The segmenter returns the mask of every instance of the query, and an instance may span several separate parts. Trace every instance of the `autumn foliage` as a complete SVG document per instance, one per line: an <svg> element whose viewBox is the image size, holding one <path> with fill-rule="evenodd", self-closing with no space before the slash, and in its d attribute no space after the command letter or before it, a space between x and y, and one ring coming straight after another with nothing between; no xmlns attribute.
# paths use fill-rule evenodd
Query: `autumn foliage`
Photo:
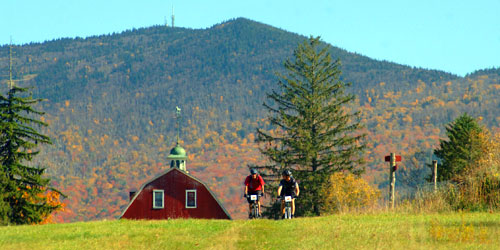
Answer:
<svg viewBox="0 0 500 250"><path fill-rule="evenodd" d="M55 211L51 212L53 213L45 214L45 217L42 222L38 223L41 224L58 223L63 221L60 219L55 219L55 215L60 212L64 212L65 210L66 204L61 202L61 197L60 193L55 191L50 190L39 196L45 199L48 205L53 206L57 206L58 207Z"/></svg>
<svg viewBox="0 0 500 250"><path fill-rule="evenodd" d="M478 160L471 165L467 166L463 174L459 176L459 180L456 189L451 189L450 196L450 200L455 208L459 209L482 210L493 209L495 210L500 208L500 134L491 136L489 132L484 132L476 135L481 143L481 155Z"/></svg>
<svg viewBox="0 0 500 250"><path fill-rule="evenodd" d="M322 208L322 212L327 213L333 213L350 210L367 208L375 205L380 196L380 191L372 186L365 180L351 173L338 172L331 175L327 184L323 186L322 193L322 197L324 200L324 204Z"/></svg>
<svg viewBox="0 0 500 250"><path fill-rule="evenodd" d="M32 223L35 224L45 224L62 222L60 219L55 221L54 216L59 212L64 212L66 206L67 205L61 202L61 193L53 190L46 190L46 188L43 188L44 192L37 194L37 199L31 199L28 193L26 192L23 193L23 198L30 200L33 202L41 202L52 207L56 207L56 209L49 212L44 212L41 216L42 220L38 223ZM31 189L28 186L27 189Z"/></svg>

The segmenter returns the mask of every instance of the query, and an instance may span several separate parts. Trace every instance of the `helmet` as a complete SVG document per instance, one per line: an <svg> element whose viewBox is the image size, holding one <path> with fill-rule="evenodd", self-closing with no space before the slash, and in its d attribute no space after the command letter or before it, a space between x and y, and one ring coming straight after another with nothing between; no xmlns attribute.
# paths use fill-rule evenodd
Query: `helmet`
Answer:
<svg viewBox="0 0 500 250"><path fill-rule="evenodd" d="M292 174L290 170L284 170L282 173L283 176L292 176Z"/></svg>
<svg viewBox="0 0 500 250"><path fill-rule="evenodd" d="M253 174L258 174L257 170L253 168L250 170L250 172L253 176Z"/></svg>

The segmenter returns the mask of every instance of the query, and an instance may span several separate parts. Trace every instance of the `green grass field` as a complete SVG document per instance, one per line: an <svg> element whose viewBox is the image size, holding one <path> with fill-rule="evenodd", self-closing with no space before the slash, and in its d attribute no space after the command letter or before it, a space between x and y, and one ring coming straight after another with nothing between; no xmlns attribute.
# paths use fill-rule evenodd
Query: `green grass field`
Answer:
<svg viewBox="0 0 500 250"><path fill-rule="evenodd" d="M31 226L12 226L0 227L0 249L171 249L378 249L500 249L500 214L494 213L405 214L379 213L377 214L346 214L312 218L299 218L292 220L237 220L233 221L217 220L194 220L136 221L119 220Z"/></svg>

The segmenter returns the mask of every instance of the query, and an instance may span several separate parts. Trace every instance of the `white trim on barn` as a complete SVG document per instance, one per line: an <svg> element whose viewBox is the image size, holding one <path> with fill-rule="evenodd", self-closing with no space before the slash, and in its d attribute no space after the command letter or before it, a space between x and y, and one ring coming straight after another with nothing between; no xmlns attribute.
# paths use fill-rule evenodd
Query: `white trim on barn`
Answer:
<svg viewBox="0 0 500 250"><path fill-rule="evenodd" d="M153 209L163 209L164 207L164 190L157 189L153 189L152 193L153 197ZM157 199L156 199L159 194L161 198L161 205L160 205L156 203Z"/></svg>

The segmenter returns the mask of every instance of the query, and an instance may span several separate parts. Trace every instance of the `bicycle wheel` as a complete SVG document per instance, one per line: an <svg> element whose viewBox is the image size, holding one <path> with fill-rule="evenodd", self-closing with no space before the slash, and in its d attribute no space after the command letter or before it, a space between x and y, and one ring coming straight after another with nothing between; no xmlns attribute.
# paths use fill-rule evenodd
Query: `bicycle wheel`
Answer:
<svg viewBox="0 0 500 250"><path fill-rule="evenodd" d="M253 212L253 218L257 218L259 217L258 210L258 206L255 202L253 205L252 214Z"/></svg>

